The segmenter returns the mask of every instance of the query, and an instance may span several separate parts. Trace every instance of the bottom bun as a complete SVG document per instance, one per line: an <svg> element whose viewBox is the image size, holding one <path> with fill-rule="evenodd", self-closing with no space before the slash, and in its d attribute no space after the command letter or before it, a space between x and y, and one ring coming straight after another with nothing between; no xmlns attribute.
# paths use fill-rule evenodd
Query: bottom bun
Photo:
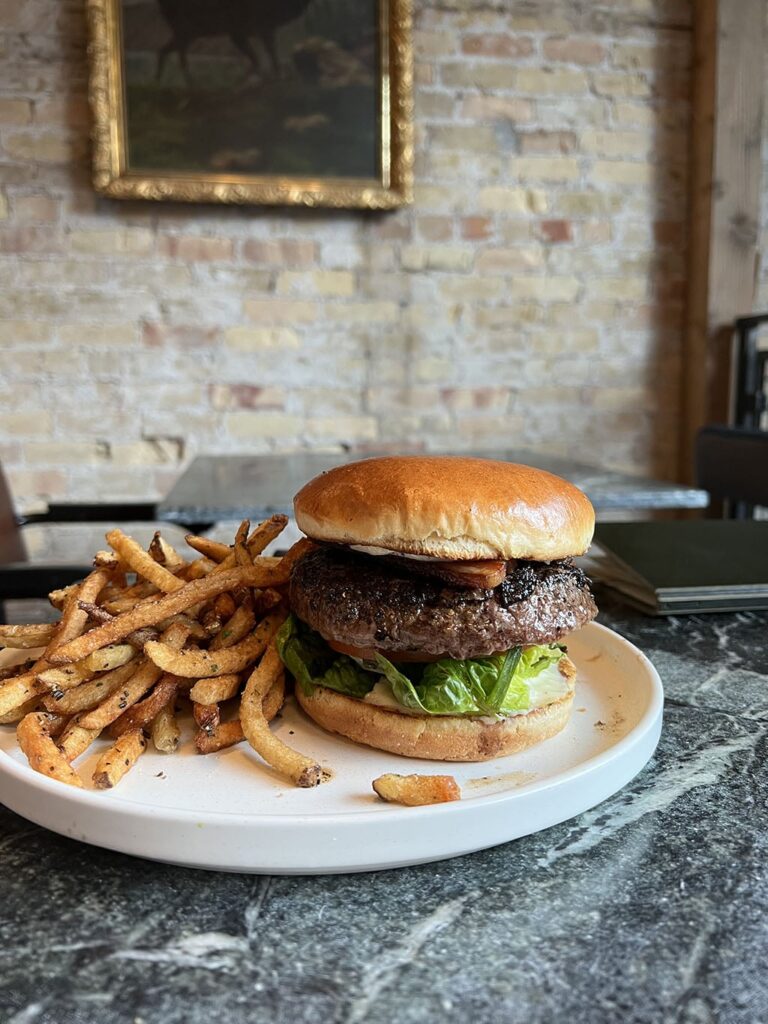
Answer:
<svg viewBox="0 0 768 1024"><path fill-rule="evenodd" d="M515 715L493 722L484 719L455 716L422 716L396 712L319 686L308 696L296 685L297 700L309 716L325 729L371 747L414 758L448 761L484 761L520 752L560 732L568 722L574 700L576 668L567 657L562 657L558 667L569 684L569 692L556 701L527 713Z"/></svg>

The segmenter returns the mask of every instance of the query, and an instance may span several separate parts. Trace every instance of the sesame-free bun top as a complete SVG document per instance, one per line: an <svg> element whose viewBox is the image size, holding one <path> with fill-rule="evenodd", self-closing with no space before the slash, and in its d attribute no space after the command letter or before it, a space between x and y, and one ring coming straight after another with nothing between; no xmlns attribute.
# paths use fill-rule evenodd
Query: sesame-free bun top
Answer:
<svg viewBox="0 0 768 1024"><path fill-rule="evenodd" d="M414 455L377 457L338 466L309 481L293 499L297 526L312 539L448 560L521 559L551 561L584 553L592 540L595 513L587 497L571 483L544 471L523 465L461 456Z"/></svg>

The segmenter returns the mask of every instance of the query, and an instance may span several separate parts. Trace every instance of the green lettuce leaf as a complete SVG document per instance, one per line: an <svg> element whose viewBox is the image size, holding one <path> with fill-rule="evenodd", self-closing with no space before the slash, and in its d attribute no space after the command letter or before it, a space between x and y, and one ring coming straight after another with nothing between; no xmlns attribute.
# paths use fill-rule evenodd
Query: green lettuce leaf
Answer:
<svg viewBox="0 0 768 1024"><path fill-rule="evenodd" d="M421 714L478 715L490 716L527 710L530 705L529 681L561 658L566 649L556 644L512 650L492 657L462 660L446 658L433 663L396 665L377 652L374 660L362 662L332 651L321 637L293 616L289 616L276 636L277 649L286 666L307 694L318 684L347 695L364 698L382 677L388 681L394 699L404 708Z"/></svg>
<svg viewBox="0 0 768 1024"><path fill-rule="evenodd" d="M321 636L310 629L294 616L290 615L277 632L275 640L277 649L282 661L300 685L306 694L310 694L316 685L321 685L353 697L364 698L375 685L377 677L367 672L353 659L333 651L326 643Z"/></svg>

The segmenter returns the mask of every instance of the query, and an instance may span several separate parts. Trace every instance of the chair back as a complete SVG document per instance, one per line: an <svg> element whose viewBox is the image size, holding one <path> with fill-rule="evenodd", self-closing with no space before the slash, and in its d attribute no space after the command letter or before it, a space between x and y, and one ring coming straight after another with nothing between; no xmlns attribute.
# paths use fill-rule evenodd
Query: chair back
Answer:
<svg viewBox="0 0 768 1024"><path fill-rule="evenodd" d="M768 507L768 432L730 426L706 426L700 430L696 438L695 463L697 485L708 491L713 499ZM742 514L750 514L742 508Z"/></svg>

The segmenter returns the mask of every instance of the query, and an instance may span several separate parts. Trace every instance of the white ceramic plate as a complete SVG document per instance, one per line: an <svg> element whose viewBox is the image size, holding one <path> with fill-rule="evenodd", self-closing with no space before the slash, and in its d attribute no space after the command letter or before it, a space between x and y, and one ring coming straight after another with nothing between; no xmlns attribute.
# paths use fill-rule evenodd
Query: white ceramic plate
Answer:
<svg viewBox="0 0 768 1024"><path fill-rule="evenodd" d="M175 756L148 751L115 790L106 792L79 791L32 772L16 745L12 727L0 727L0 801L27 819L64 835L125 853L187 866L221 870L289 874L365 871L435 861L503 843L548 827L585 811L625 786L647 763L657 744L661 727L663 695L660 679L651 663L636 647L603 626L591 624L568 639L569 653L579 671L573 717L563 733L522 754L484 763L452 764L407 759L359 746L321 730L290 700L276 726L276 734L334 770L333 780L311 791L292 788L271 772L245 744L205 757L195 754L190 738ZM421 808L383 804L372 792L371 780L385 772L452 773L462 787L462 801ZM87 779L98 751L80 759Z"/></svg>

